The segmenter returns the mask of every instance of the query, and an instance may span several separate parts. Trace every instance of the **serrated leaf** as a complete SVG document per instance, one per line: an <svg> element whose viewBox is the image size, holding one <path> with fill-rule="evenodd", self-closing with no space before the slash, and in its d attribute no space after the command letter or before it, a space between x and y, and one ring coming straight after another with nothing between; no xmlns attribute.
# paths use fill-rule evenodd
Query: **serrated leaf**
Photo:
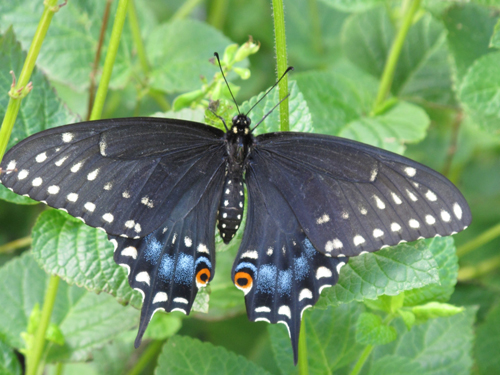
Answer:
<svg viewBox="0 0 500 375"><path fill-rule="evenodd" d="M53 18L36 63L46 72L50 78L80 91L88 87L90 81L89 77L98 44L101 26L106 2L98 0L74 0L67 3ZM44 3L36 0L19 0L0 3L1 25L13 25L24 49L28 50L44 8ZM122 87L132 73L132 39L129 27L126 22L114 66L110 83L110 87ZM146 3L136 8L143 35L148 35L151 29L156 23L156 18ZM113 23L113 16L116 12L117 3L113 3L110 11L111 15L108 22L101 57L101 67L104 61Z"/></svg>
<svg viewBox="0 0 500 375"><path fill-rule="evenodd" d="M393 341L396 339L397 335L395 328L384 324L380 316L370 313L362 313L359 317L356 326L356 341L361 344L366 345L383 345Z"/></svg>
<svg viewBox="0 0 500 375"><path fill-rule="evenodd" d="M498 349L500 346L500 305L498 304L489 311L484 322L476 330L477 337L474 351L479 374L496 374L500 373L500 358L498 355Z"/></svg>
<svg viewBox="0 0 500 375"><path fill-rule="evenodd" d="M375 347L369 360L365 365L368 371L379 360L390 355L395 355L403 358L408 362L416 362L423 368L422 374L437 375L469 375L472 365L471 351L474 339L473 330L476 308L469 308L462 313L450 317L433 319L424 324L415 326L409 331L401 320L394 320L394 326L398 333L397 339L393 342L386 345Z"/></svg>
<svg viewBox="0 0 500 375"><path fill-rule="evenodd" d="M22 100L20 110L8 144L8 149L21 140L39 131L67 123L74 122L76 118L68 111L57 97L45 76L36 68L31 77L31 81L33 84L33 90ZM0 37L0 66L9 67L0 71L0 92L5 93L9 92L12 82L12 77L9 73L9 70L13 70L16 74L20 73L27 54L21 50L21 46L17 40L12 29L8 29L4 35ZM20 196L8 190L2 185L0 185L0 198L13 203L24 204L37 204L39 203L26 197ZM9 99L9 95L0 95L0 118L4 117Z"/></svg>
<svg viewBox="0 0 500 375"><path fill-rule="evenodd" d="M268 372L241 356L228 351L224 348L215 346L209 343L203 343L196 339L188 337L174 336L164 345L162 352L158 358L158 365L155 372L156 375L163 375L214 374L226 375L235 374L269 374Z"/></svg>
<svg viewBox="0 0 500 375"><path fill-rule="evenodd" d="M51 322L58 325L64 336L66 343L62 346L52 345L46 361L64 360L79 361L88 360L92 349L107 342L120 333L130 329L138 323L138 312L134 309L126 308L118 304L114 298L105 294L97 295L75 286L70 286L61 280L59 286L52 316ZM42 305L48 280L48 276L36 263L30 253L26 252L21 256L7 263L0 268L0 299L2 303L0 307L0 334L4 335L8 344L18 349L22 348L24 344L21 338L21 333L26 331L30 314L36 303Z"/></svg>
<svg viewBox="0 0 500 375"><path fill-rule="evenodd" d="M306 310L303 317L302 323L306 327L300 331L306 334L307 350L307 357L309 369L309 374L326 374L337 373L337 370L343 368L357 359L364 348L355 341L355 325L359 316L364 310L363 305L356 302L335 307L331 306L324 310L314 308L312 311ZM272 347L276 360L282 374L298 374L298 368L293 365L293 355L287 330L282 324L268 324L268 330L270 335Z"/></svg>
<svg viewBox="0 0 500 375"><path fill-rule="evenodd" d="M221 52L232 42L219 31L204 23L191 19L172 21L171 22L157 26L147 38L146 47L148 58L151 65L150 80L151 87L162 92L170 93L188 91L199 89L201 83L200 76L211 77L218 71L217 67L208 61L213 57L214 50ZM244 61L237 66L247 66Z"/></svg>
<svg viewBox="0 0 500 375"><path fill-rule="evenodd" d="M405 292L404 306L413 306L422 304L433 301L442 302L448 301L453 292L457 280L458 270L458 258L456 252L453 237L446 237L444 238L435 238L427 240L429 250L433 253L433 258L436 262L438 267L439 283L428 285L422 288L415 289Z"/></svg>
<svg viewBox="0 0 500 375"><path fill-rule="evenodd" d="M446 37L446 31L443 26L430 15L426 14L417 21L410 29L404 43L398 62L391 89L392 93L398 97L447 104L453 101L451 86L451 74L447 58ZM355 64L376 77L380 77L383 71L388 54L396 34L394 26L385 8L380 7L367 12L353 15L345 22L342 34L342 46L348 58Z"/></svg>
<svg viewBox="0 0 500 375"><path fill-rule="evenodd" d="M424 305L414 306L411 310L415 316L417 320L421 322L430 319L441 317L447 317L455 315L460 313L464 311L464 307L457 307L449 304L436 302L430 302Z"/></svg>
<svg viewBox="0 0 500 375"><path fill-rule="evenodd" d="M339 136L352 139L394 152L402 154L405 149L404 144L421 141L425 137L427 129L430 124L430 119L423 109L415 105L404 102L400 102L386 113L372 117L364 117L356 120L349 123L339 132Z"/></svg>
<svg viewBox="0 0 500 375"><path fill-rule="evenodd" d="M418 241L411 244L402 244L398 246L381 250L374 253L364 254L356 257L350 258L348 264L342 268L338 284L331 288L325 289L323 296L318 302L317 307L332 304L347 303L353 301L361 301L365 299L375 299L382 294L395 295L404 291L439 282L437 265L429 248L429 242L423 241Z"/></svg>
<svg viewBox="0 0 500 375"><path fill-rule="evenodd" d="M290 131L303 132L312 132L313 128L311 116L308 106L304 98L295 81L289 81L289 125ZM251 127L254 126L279 103L279 91L275 89L254 108L250 114L253 121ZM253 134L257 135L270 132L275 132L280 131L279 108L277 108L267 116L265 120L254 130ZM248 101L244 102L240 107L240 111L244 113L248 112L258 100L262 98L264 92L253 97Z"/></svg>
<svg viewBox="0 0 500 375"><path fill-rule="evenodd" d="M84 287L88 290L98 293L103 291L114 296L122 303L129 303L138 308L141 306L141 296L129 287L126 272L113 261L113 246L107 239L107 235L101 231L87 226L64 212L57 210L49 210L42 213L35 224L32 234L33 238L32 248L33 256L46 272L56 274L69 283Z"/></svg>
<svg viewBox="0 0 500 375"><path fill-rule="evenodd" d="M391 355L379 359L379 360L374 363L370 370L369 375L399 375L403 374L408 375L419 375L423 374L423 369L418 362L412 361L408 361L406 358L393 355Z"/></svg>
<svg viewBox="0 0 500 375"><path fill-rule="evenodd" d="M498 64L500 57L500 51L483 56L475 61L466 74L458 91L459 97L466 111L473 119L478 126L485 130L492 132L498 132L500 129L500 113L498 109L500 106L500 64Z"/></svg>
<svg viewBox="0 0 500 375"><path fill-rule="evenodd" d="M448 43L454 62L456 69L455 73L460 83L470 66L480 57L490 52L489 47L489 43L497 17L490 10L473 3L457 4L451 7L444 13L442 18L445 26L448 31Z"/></svg>
<svg viewBox="0 0 500 375"><path fill-rule="evenodd" d="M5 375L21 375L22 373L21 366L17 357L11 347L1 339L0 340L0 374Z"/></svg>

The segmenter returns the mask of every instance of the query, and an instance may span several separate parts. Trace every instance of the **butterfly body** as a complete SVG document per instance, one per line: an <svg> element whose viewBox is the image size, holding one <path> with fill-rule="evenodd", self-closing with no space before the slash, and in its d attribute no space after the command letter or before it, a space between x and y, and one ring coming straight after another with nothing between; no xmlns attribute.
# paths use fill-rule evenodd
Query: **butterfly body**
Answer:
<svg viewBox="0 0 500 375"><path fill-rule="evenodd" d="M43 131L22 141L8 151L0 165L2 184L17 193L66 211L89 225L104 230L114 246L114 260L128 271L129 285L143 294L143 304L136 347L139 343L152 317L157 310L190 312L197 291L213 279L215 271L215 230L217 226L225 243L231 240L241 224L247 187L246 225L232 272L233 283L244 292L248 318L285 324L289 332L296 362L301 318L305 309L314 305L325 287L336 285L341 267L353 256L421 238L451 235L464 229L470 224L471 216L467 202L455 186L442 175L423 165L399 155L350 140L320 134L281 132L253 136L248 116L237 115L227 132L196 122L159 118L133 118L102 120L69 125Z"/></svg>

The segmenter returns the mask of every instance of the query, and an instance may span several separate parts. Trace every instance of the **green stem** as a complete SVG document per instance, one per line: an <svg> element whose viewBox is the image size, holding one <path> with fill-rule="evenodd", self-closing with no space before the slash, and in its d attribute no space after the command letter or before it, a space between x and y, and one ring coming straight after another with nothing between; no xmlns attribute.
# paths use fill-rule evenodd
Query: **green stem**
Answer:
<svg viewBox="0 0 500 375"><path fill-rule="evenodd" d="M155 340L150 343L147 348L142 354L138 361L136 362L134 366L126 375L136 375L141 374L145 367L150 364L153 359L158 356L164 342L165 341Z"/></svg>
<svg viewBox="0 0 500 375"><path fill-rule="evenodd" d="M361 355L355 365L351 371L349 375L358 375L365 363L372 351L374 347L375 346L369 345L367 345L361 354Z"/></svg>
<svg viewBox="0 0 500 375"><path fill-rule="evenodd" d="M148 60L147 59L146 51L144 45L141 35L140 28L135 7L134 0L129 0L128 19L132 34L133 41L136 48L138 57L143 71L146 75L148 74L150 69Z"/></svg>
<svg viewBox="0 0 500 375"><path fill-rule="evenodd" d="M34 375L38 374L38 368L45 344L45 337L47 329L49 325L56 297L60 279L57 275L51 275L45 296L39 325L35 334L33 345L28 355L26 375Z"/></svg>
<svg viewBox="0 0 500 375"><path fill-rule="evenodd" d="M376 114L383 105L387 96L390 91L396 68L400 54L410 27L412 24L414 16L420 7L421 0L413 0L403 17L402 23L391 48L385 65L376 99L372 110L372 114Z"/></svg>
<svg viewBox="0 0 500 375"><path fill-rule="evenodd" d="M309 375L308 364L307 348L306 331L306 325L304 321L302 321L299 337L299 348L298 365L298 369L299 375Z"/></svg>
<svg viewBox="0 0 500 375"><path fill-rule="evenodd" d="M186 18L201 1L202 0L186 0L182 5L171 18L171 21L182 19Z"/></svg>
<svg viewBox="0 0 500 375"><path fill-rule="evenodd" d="M500 268L500 255L492 258L487 259L474 266L468 266L460 268L458 274L458 281L462 282L471 280L485 275L499 268Z"/></svg>
<svg viewBox="0 0 500 375"><path fill-rule="evenodd" d="M460 258L472 251L487 243L500 236L500 223L499 223L488 230L465 244L457 248L456 254Z"/></svg>
<svg viewBox="0 0 500 375"><path fill-rule="evenodd" d="M64 364L62 362L58 362L56 365L55 371L55 375L62 375L64 370Z"/></svg>
<svg viewBox="0 0 500 375"><path fill-rule="evenodd" d="M272 4L274 21L275 45L277 65L277 78L281 77L287 68L286 38L285 29L284 9L282 0L272 0ZM288 98L280 104L280 131L289 131L289 117ZM278 86L279 88L279 99L282 100L288 95L288 78L286 75L280 82Z"/></svg>
<svg viewBox="0 0 500 375"><path fill-rule="evenodd" d="M214 27L220 30L223 28L225 21L227 13L228 5L228 0L213 0L209 9L209 13L207 18L207 22Z"/></svg>
<svg viewBox="0 0 500 375"><path fill-rule="evenodd" d="M324 50L322 39L321 25L319 13L317 0L309 0L309 5L311 24L312 26L311 37L314 48L318 54L323 54Z"/></svg>
<svg viewBox="0 0 500 375"><path fill-rule="evenodd" d="M18 80L15 86L11 90L9 94L11 94L4 118L0 130L0 162L3 157L18 113L20 108L22 97L26 95L29 91L27 87L29 80L31 76L40 50L54 14L60 8L56 5L58 0L48 0L45 5L41 18L29 49L27 56ZM19 96L11 95L24 89L23 93Z"/></svg>
<svg viewBox="0 0 500 375"><path fill-rule="evenodd" d="M1 246L0 247L0 254L5 254L12 253L16 250L22 248L30 246L32 242L32 238L31 236L27 236L27 237L22 238L12 241Z"/></svg>
<svg viewBox="0 0 500 375"><path fill-rule="evenodd" d="M103 109L114 64L118 49L121 36L127 13L128 5L128 0L119 0L110 40L101 78L100 84L96 94L95 101L90 118L90 120L101 119Z"/></svg>

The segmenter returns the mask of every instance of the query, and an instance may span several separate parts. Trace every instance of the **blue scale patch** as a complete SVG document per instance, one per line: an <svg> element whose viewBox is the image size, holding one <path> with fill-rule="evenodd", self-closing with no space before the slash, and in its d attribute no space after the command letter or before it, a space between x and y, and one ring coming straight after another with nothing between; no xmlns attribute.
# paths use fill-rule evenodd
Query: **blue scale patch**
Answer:
<svg viewBox="0 0 500 375"><path fill-rule="evenodd" d="M174 263L173 258L165 254L162 258L158 272L160 279L161 280L166 283L170 282L172 276Z"/></svg>
<svg viewBox="0 0 500 375"><path fill-rule="evenodd" d="M292 274L291 270L288 270L284 271L280 271L278 277L278 292L281 296L285 295L289 296L292 288Z"/></svg>
<svg viewBox="0 0 500 375"><path fill-rule="evenodd" d="M176 270L174 277L175 282L186 285L190 285L193 283L195 270L194 267L194 260L193 256L181 253L177 259Z"/></svg>
<svg viewBox="0 0 500 375"><path fill-rule="evenodd" d="M251 263L247 262L242 262L244 263L240 263L235 269L235 272L237 272L244 268L249 268L254 272L254 276L256 274L257 270L255 266Z"/></svg>
<svg viewBox="0 0 500 375"><path fill-rule="evenodd" d="M257 281L257 291L264 293L273 293L275 289L276 277L278 271L276 266L267 264L260 267L258 274Z"/></svg>
<svg viewBox="0 0 500 375"><path fill-rule="evenodd" d="M211 263L209 259L203 256L196 260L194 268L196 269L199 263L201 262L205 263L207 267L208 267L211 271L212 267Z"/></svg>
<svg viewBox="0 0 500 375"><path fill-rule="evenodd" d="M145 238L146 242L146 249L144 255L146 260L153 265L156 265L158 261L160 258L163 246L162 246L161 242L156 239L153 235L152 233Z"/></svg>
<svg viewBox="0 0 500 375"><path fill-rule="evenodd" d="M299 257L294 259L293 267L295 275L293 276L299 281L301 281L305 279L309 274L310 270L309 266L308 257L304 254Z"/></svg>

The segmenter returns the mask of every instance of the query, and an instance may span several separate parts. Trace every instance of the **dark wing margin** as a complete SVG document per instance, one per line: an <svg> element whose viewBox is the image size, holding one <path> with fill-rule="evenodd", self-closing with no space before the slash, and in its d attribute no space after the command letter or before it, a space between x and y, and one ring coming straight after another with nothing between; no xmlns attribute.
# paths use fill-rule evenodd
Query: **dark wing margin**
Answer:
<svg viewBox="0 0 500 375"><path fill-rule="evenodd" d="M319 252L335 256L353 256L416 239L451 235L465 229L471 223L471 214L468 204L458 189L447 179L436 171L402 156L351 140L324 135L286 132L265 134L257 137L250 164L257 175L267 178L282 195L291 208L305 234Z"/></svg>
<svg viewBox="0 0 500 375"><path fill-rule="evenodd" d="M215 274L215 231L216 215L223 185L225 168L221 166L216 172L212 180L199 201L194 204L190 202L184 203L186 209L185 216L176 220L168 219L157 229L144 238L138 239L132 239L115 236L108 236L115 247L114 258L116 263L127 269L130 287L141 292L143 299L139 329L135 343L136 349L140 344L143 335L149 323L156 311L161 310L168 312L177 311L189 314L199 288L205 287ZM193 206L192 210L187 208Z"/></svg>
<svg viewBox="0 0 500 375"><path fill-rule="evenodd" d="M323 288L337 284L340 268L348 261L347 257L329 257L315 250L303 231L286 200L275 186L269 182L266 176L262 176L251 167L247 170L246 179L248 190L248 203L246 227L240 248L233 266L232 279L236 286L244 292L248 318L252 321L266 321L270 323L282 323L286 325L291 339L295 364L298 358L298 342L303 311L316 303Z"/></svg>
<svg viewBox="0 0 500 375"><path fill-rule="evenodd" d="M0 165L4 172L0 177L1 182L12 191L66 211L91 226L103 228L108 234L133 238L143 237L154 230L168 218L177 219L183 216L187 202L196 203L207 188L216 171L224 163L223 131L199 123L157 118L126 118L87 122L59 127L35 134L19 143L8 151Z"/></svg>

